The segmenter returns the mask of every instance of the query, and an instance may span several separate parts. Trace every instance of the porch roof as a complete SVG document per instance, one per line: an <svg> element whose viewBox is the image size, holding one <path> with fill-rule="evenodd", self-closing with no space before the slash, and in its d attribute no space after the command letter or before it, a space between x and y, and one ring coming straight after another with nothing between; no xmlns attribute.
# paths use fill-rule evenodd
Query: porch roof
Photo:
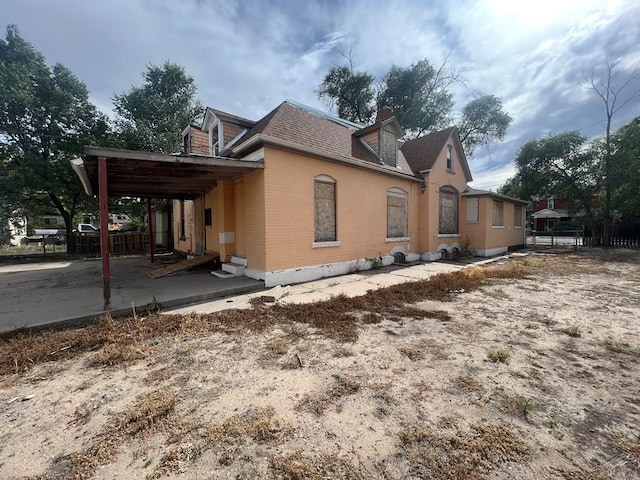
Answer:
<svg viewBox="0 0 640 480"><path fill-rule="evenodd" d="M127 196L149 198L193 199L203 194L220 180L237 178L244 174L264 167L263 162L194 155L174 155L88 146L85 149L83 157L71 161L74 170L80 179L87 194L93 195L98 193L98 158L103 157L107 159L107 195L112 196Z"/></svg>

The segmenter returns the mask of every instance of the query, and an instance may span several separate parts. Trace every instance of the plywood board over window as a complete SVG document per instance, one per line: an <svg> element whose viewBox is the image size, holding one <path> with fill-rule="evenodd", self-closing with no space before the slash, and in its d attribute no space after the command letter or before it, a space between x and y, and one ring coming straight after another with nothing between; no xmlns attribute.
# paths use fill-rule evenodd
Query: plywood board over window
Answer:
<svg viewBox="0 0 640 480"><path fill-rule="evenodd" d="M314 241L317 242L337 241L336 220L336 185L335 180L327 176L323 175L315 177L314 182L314 218L315 228Z"/></svg>
<svg viewBox="0 0 640 480"><path fill-rule="evenodd" d="M466 223L474 223L479 221L479 197L466 197Z"/></svg>
<svg viewBox="0 0 640 480"><path fill-rule="evenodd" d="M458 234L458 192L454 189L450 187L444 187L440 189L439 227L439 234Z"/></svg>
<svg viewBox="0 0 640 480"><path fill-rule="evenodd" d="M408 217L407 212L407 193L400 189L394 188L387 191L387 238L403 238L408 236L407 227L407 221Z"/></svg>
<svg viewBox="0 0 640 480"><path fill-rule="evenodd" d="M395 167L397 164L397 138L395 134L386 130L382 130L381 143L381 155L383 162L387 165Z"/></svg>
<svg viewBox="0 0 640 480"><path fill-rule="evenodd" d="M523 219L522 210L522 206L518 205L514 205L514 225L517 229L517 227L522 227L522 217Z"/></svg>
<svg viewBox="0 0 640 480"><path fill-rule="evenodd" d="M492 225L495 227L500 227L504 226L504 203L499 201L493 200L493 208Z"/></svg>

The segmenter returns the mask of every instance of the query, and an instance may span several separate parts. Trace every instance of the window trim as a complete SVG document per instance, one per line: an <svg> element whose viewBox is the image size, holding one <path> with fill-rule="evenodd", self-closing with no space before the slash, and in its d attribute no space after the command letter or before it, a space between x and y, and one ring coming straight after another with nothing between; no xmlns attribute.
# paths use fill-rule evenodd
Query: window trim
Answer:
<svg viewBox="0 0 640 480"><path fill-rule="evenodd" d="M453 157L452 152L453 148L451 145L447 145L446 169L449 172L453 173L454 169L453 168Z"/></svg>
<svg viewBox="0 0 640 480"><path fill-rule="evenodd" d="M475 224L479 223L479 215L480 211L479 206L479 200L480 200L478 196L474 196L472 197L466 197L465 204L465 223L470 224ZM469 220L469 201L473 199L476 203L476 211L475 220Z"/></svg>
<svg viewBox="0 0 640 480"><path fill-rule="evenodd" d="M460 195L457 189L450 185L444 185L439 188L438 193L438 236L443 235L460 235ZM441 229L442 201L442 192L454 193L456 201L455 207L456 232L442 232Z"/></svg>
<svg viewBox="0 0 640 480"><path fill-rule="evenodd" d="M499 229L504 228L504 203L506 202L495 200L494 198L492 206L493 209L492 212L492 228L494 228ZM496 205L501 205L502 210L501 219L501 224L494 224L495 218L495 211Z"/></svg>
<svg viewBox="0 0 640 480"><path fill-rule="evenodd" d="M383 165L397 167L398 163L398 147L397 149L398 142L398 138L396 134L382 127L379 134L379 146L380 158ZM393 164L386 162L384 156L384 136L385 132L393 137L393 142L395 146Z"/></svg>
<svg viewBox="0 0 640 480"><path fill-rule="evenodd" d="M547 199L547 209L552 210L556 209L555 208L555 199L551 198L549 199Z"/></svg>
<svg viewBox="0 0 640 480"><path fill-rule="evenodd" d="M339 247L340 243L338 239L338 233L337 229L338 225L337 213L337 182L333 177L323 174L317 175L313 178L314 192L314 235L312 244L312 248L335 247ZM330 184L333 185L333 203L334 225L333 240L317 240L317 219L315 210L316 206L316 194L315 189L316 183Z"/></svg>
<svg viewBox="0 0 640 480"><path fill-rule="evenodd" d="M406 241L410 240L408 220L409 219L408 192L398 187L392 187L387 190L386 200L387 212L387 220L385 242ZM403 232L404 234L398 237L389 237L389 216L388 207L389 209L388 200L389 196L404 199L404 219Z"/></svg>
<svg viewBox="0 0 640 480"><path fill-rule="evenodd" d="M523 227L523 209L522 205L518 205L514 204L514 229L522 229ZM520 214L521 215L517 216L516 213L519 208L520 212ZM515 222L518 218L520 223Z"/></svg>

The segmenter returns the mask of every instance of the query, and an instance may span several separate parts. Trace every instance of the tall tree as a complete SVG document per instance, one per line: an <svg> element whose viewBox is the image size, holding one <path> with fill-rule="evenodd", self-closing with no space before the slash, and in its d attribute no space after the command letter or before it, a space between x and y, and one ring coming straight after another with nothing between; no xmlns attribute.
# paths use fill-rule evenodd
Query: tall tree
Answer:
<svg viewBox="0 0 640 480"><path fill-rule="evenodd" d="M640 117L637 117L628 124L620 129L611 136L610 144L612 153L611 162L610 181L612 188L611 206L613 211L618 212L621 217L640 217Z"/></svg>
<svg viewBox="0 0 640 480"><path fill-rule="evenodd" d="M400 124L415 137L446 127L450 122L450 114L454 104L453 95L450 91L450 86L461 82L459 73L448 66L448 61L446 57L442 64L436 68L426 59L421 60L406 68L393 65L382 80L382 87L377 99L378 107L388 106L393 110Z"/></svg>
<svg viewBox="0 0 640 480"><path fill-rule="evenodd" d="M14 204L17 198L22 209L36 208L57 210L64 219L67 232L72 232L73 218L83 203L89 201L70 166L69 160L81 154L85 145L99 143L108 130L107 120L89 101L87 88L68 68L60 64L50 67L41 53L21 37L15 24L7 28L6 39L0 41L0 141L5 159L2 167L11 177L11 183L3 185L0 195Z"/></svg>
<svg viewBox="0 0 640 480"><path fill-rule="evenodd" d="M599 167L599 151L597 143L590 143L588 138L575 131L552 135L528 142L519 149L515 162L517 175L508 181L501 192L507 194L516 194L521 198L532 200L540 197L568 199L570 210L584 212L586 221L595 232L601 222L601 213L593 201L601 186L602 178Z"/></svg>
<svg viewBox="0 0 640 480"><path fill-rule="evenodd" d="M604 196L603 203L604 217L603 242L606 246L610 244L610 235L612 224L612 196L614 188L612 164L613 160L612 129L613 116L630 102L640 98L640 91L637 87L637 82L640 78L640 71L637 67L627 75L621 78L616 61L609 59L602 69L594 68L591 73L589 80L590 87L602 102L605 109L606 126L605 128L604 149L602 157L602 165L604 180Z"/></svg>
<svg viewBox="0 0 640 480"><path fill-rule="evenodd" d="M355 72L351 63L350 66L332 67L324 78L322 83L316 92L319 98L324 99L330 107L336 106L339 117L355 122L366 123L370 120L375 112L373 102L375 94L373 87L375 77L365 72Z"/></svg>
<svg viewBox="0 0 640 480"><path fill-rule="evenodd" d="M356 122L367 123L371 121L376 108L390 107L400 123L410 136L421 136L449 126L454 103L451 89L454 84L464 84L459 72L449 66L449 57L445 56L441 64L436 67L425 58L405 68L393 65L378 82L372 74L354 71L352 55L344 55L349 64L341 67L332 67L325 77L317 92L318 97L327 101L330 108L336 107L339 117ZM470 157L477 146L489 144L503 138L512 119L503 109L501 99L492 95L487 95L470 102L462 111L462 123L458 126L467 153Z"/></svg>
<svg viewBox="0 0 640 480"><path fill-rule="evenodd" d="M121 146L129 149L154 151L168 153L181 151L181 133L186 126L201 119L203 108L196 96L197 90L194 79L186 73L183 67L167 61L161 66L149 65L143 75L144 81L142 86L135 86L123 93L114 95L114 109L117 115L116 126Z"/></svg>
<svg viewBox="0 0 640 480"><path fill-rule="evenodd" d="M508 113L504 112L501 99L493 95L487 95L471 101L463 108L462 115L462 119L458 129L461 141L465 149L467 155L471 156L478 145L486 145L503 139L512 120L512 118Z"/></svg>

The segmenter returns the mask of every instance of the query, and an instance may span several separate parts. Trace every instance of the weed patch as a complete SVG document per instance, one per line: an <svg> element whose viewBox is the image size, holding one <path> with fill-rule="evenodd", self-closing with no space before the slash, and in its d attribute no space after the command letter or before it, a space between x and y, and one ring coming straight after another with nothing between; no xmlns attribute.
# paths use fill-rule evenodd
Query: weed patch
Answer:
<svg viewBox="0 0 640 480"><path fill-rule="evenodd" d="M510 356L509 352L505 349L499 348L491 348L488 353L487 356L490 361L496 363L503 363L508 364L510 361Z"/></svg>
<svg viewBox="0 0 640 480"><path fill-rule="evenodd" d="M482 480L488 478L486 475L502 463L521 460L526 454L527 446L505 427L498 424L477 423L472 425L470 431L464 432L458 430L455 435L437 436L422 427L411 427L400 432L400 442L405 458L410 464L412 474L418 478L459 479L467 479Z"/></svg>
<svg viewBox="0 0 640 480"><path fill-rule="evenodd" d="M272 456L270 460L270 465L277 479L292 480L322 480L330 478L334 478L360 480L364 480L370 478L346 459L341 457L336 454L323 454L312 456L308 455L298 450L280 455Z"/></svg>

